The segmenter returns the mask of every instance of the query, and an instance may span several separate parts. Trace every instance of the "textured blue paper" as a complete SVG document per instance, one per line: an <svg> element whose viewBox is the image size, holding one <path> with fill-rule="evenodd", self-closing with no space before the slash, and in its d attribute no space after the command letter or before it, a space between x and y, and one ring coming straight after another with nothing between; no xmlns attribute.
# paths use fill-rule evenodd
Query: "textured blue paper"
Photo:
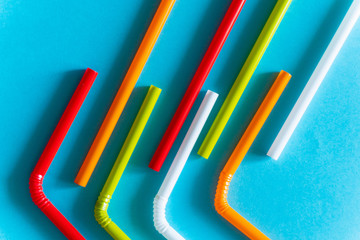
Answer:
<svg viewBox="0 0 360 240"><path fill-rule="evenodd" d="M160 1L147 0L113 1L80 0L48 1L2 0L0 4L0 102L1 106L0 127L0 201L1 205L0 228L0 239L65 239L62 235L31 201L28 189L28 178L47 142L85 69L89 66L100 73L96 81L47 174L44 187L47 196L87 239L111 239L93 218L94 204L145 95L147 86L152 84L163 89L162 95L118 187L109 209L110 217L133 239L162 239L153 226L152 217L152 202L188 127L207 89L218 92L221 96L204 130L208 129L276 2L275 0L248 0L214 67L161 172L156 174L147 166L180 100L203 56L231 0L178 0L169 18L131 98L87 187L82 189L72 182L92 142ZM279 161L275 162L264 156L267 151L350 5L351 0L294 0L254 75L211 158L207 160L197 157L195 149L187 164L170 199L167 210L169 222L187 239L246 239L242 234L218 215L212 206L218 175L273 81L276 73L283 69L293 74L293 78L238 171L232 183L229 196L230 204L272 239L360 239L360 120L360 60L360 21L356 26L338 57Z"/></svg>

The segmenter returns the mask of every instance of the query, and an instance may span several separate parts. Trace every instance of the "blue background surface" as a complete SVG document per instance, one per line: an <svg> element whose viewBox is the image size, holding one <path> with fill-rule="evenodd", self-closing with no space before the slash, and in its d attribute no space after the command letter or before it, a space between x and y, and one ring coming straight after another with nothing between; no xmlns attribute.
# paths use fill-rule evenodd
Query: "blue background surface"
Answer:
<svg viewBox="0 0 360 240"><path fill-rule="evenodd" d="M1 105L0 126L0 200L1 204L0 239L64 239L62 235L31 201L28 189L28 178L78 83L85 69L89 66L100 73L50 168L44 182L45 193L54 204L79 230L87 239L111 239L93 218L94 204L118 153L150 84L163 88L161 97L113 198L109 211L110 216L132 239L162 239L153 226L152 217L152 202L206 90L210 89L219 93L220 97L200 138L202 140L275 4L276 0L248 0L207 80L160 174L153 172L147 166L181 98L200 62L231 0L178 0L147 63L128 104L90 181L87 188L79 188L73 181L142 39L160 0L102 1L47 1L1 0L0 5L0 101ZM229 199L231 205L272 239L360 239L360 143L360 60L360 23L358 22L279 161L275 162L264 155L267 151L350 5L352 0L294 0L254 75L211 158L207 161L195 155L201 141L198 142L172 194L167 210L169 222L187 239L247 239L242 234L218 215L212 206L218 175L279 71L283 69L291 73L293 78L240 167L232 183Z"/></svg>

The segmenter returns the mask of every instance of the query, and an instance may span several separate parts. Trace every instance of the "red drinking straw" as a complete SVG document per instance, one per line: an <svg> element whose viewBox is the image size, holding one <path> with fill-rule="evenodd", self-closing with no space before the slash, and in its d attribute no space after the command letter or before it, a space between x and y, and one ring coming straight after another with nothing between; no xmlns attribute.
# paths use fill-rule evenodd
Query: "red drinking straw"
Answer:
<svg viewBox="0 0 360 240"><path fill-rule="evenodd" d="M63 114L44 150L33 171L30 177L29 186L30 184L30 193L33 201L40 209L57 227L68 239L85 239L76 229L56 208L46 197L43 191L42 183L46 173L52 162L71 125L77 114L89 91L98 73L88 68L86 71Z"/></svg>
<svg viewBox="0 0 360 240"><path fill-rule="evenodd" d="M225 42L240 13L245 1L246 0L233 0L218 29L213 39L188 88L171 121L155 153L149 165L149 167L156 171L160 171L161 168L177 136L197 97L201 89Z"/></svg>

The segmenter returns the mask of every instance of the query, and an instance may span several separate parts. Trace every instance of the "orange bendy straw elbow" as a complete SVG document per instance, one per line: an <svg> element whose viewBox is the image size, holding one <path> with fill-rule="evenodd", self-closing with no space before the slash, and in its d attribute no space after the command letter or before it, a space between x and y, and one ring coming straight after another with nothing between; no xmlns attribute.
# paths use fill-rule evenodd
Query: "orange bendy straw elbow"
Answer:
<svg viewBox="0 0 360 240"><path fill-rule="evenodd" d="M75 183L84 187L86 186L99 159L111 135L134 88L136 83L139 78L144 67L160 34L163 27L176 1L177 0L162 0L148 29L136 54L124 79L106 116L94 141L81 167L75 180Z"/></svg>
<svg viewBox="0 0 360 240"><path fill-rule="evenodd" d="M264 240L269 238L249 222L232 208L228 204L227 200L230 183L235 173L255 139L271 112L291 78L290 74L284 71L281 71L259 108L236 147L225 166L220 175L215 197L215 207L216 211L248 237L254 240Z"/></svg>

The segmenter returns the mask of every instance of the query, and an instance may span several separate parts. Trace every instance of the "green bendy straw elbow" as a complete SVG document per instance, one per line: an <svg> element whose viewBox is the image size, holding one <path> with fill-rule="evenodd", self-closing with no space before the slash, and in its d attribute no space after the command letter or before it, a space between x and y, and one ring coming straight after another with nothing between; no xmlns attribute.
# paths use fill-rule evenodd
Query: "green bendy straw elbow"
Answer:
<svg viewBox="0 0 360 240"><path fill-rule="evenodd" d="M238 76L216 117L198 152L199 155L207 159L210 155L227 123L232 114L244 91L257 67L269 44L272 39L286 12L292 1L293 0L278 0L272 12L249 55Z"/></svg>
<svg viewBox="0 0 360 240"><path fill-rule="evenodd" d="M126 167L135 148L152 112L162 90L154 86L150 86L149 90L132 126L117 158L113 167L99 196L95 206L95 217L99 224L115 239L128 240L130 239L110 218L107 212L111 198Z"/></svg>

